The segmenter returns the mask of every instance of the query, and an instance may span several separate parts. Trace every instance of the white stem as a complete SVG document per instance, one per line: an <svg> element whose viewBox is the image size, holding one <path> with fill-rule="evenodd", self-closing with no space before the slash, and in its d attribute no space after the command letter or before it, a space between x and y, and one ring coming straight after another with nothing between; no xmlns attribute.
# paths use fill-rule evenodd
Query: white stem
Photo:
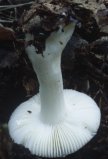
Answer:
<svg viewBox="0 0 108 159"><path fill-rule="evenodd" d="M41 54L37 54L34 46L33 45L27 46L26 51L36 73L39 81L40 87L41 108L41 112L40 114L41 118L44 122L51 123L57 123L64 119L65 113L65 105L63 91L63 84L61 70L60 63L61 65L61 56L62 52L65 47L67 43L71 37L74 30L74 24L70 24L66 27L65 28L63 33L61 30L54 32L50 35L46 41L45 52L44 50L43 55ZM28 40L28 35L26 39Z"/></svg>

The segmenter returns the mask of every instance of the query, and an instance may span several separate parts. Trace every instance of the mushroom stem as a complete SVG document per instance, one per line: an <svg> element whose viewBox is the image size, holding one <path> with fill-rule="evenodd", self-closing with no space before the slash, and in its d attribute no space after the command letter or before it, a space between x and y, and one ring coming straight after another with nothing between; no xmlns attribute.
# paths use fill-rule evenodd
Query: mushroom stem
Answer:
<svg viewBox="0 0 108 159"><path fill-rule="evenodd" d="M100 121L100 111L95 102L88 96L82 93L72 90L63 90L63 84L61 70L60 66L61 60L61 54L64 48L71 37L74 30L74 24L70 24L64 28L64 32L60 29L57 31L52 33L46 40L45 47L45 51L43 51L43 54L37 54L36 49L33 45L29 45L26 47L26 51L36 73L39 81L40 86L39 95L35 95L27 101L18 106L11 116L8 126L9 126L9 132L11 136L15 143L23 145L30 150L32 154L43 157L50 158L63 157L74 152L78 150L91 140L96 133L99 127ZM35 38L30 34L26 36L26 40L32 40Z"/></svg>
<svg viewBox="0 0 108 159"><path fill-rule="evenodd" d="M45 51L43 51L43 55L41 54L37 54L37 53L34 46L32 45L27 46L26 48L26 52L31 62L35 72L36 72L38 80L39 80L40 87L39 91L41 102L41 106L40 117L43 122L51 124L55 124L63 120L65 116L66 111L65 110L65 104L63 92L63 85L61 69L60 65L61 63L61 56L62 52L65 47L67 43L70 39L74 30L75 26L76 25L72 23L65 27L64 30L60 29L59 30L52 33L51 34L47 39L45 45ZM34 38L31 36L31 37L27 35L26 37L26 41L31 40L30 38Z"/></svg>

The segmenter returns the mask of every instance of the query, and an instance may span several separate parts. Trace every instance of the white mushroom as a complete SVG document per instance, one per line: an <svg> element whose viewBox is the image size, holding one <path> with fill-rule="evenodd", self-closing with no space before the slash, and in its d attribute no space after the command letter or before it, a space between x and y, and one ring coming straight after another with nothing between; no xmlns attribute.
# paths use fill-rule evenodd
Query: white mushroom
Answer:
<svg viewBox="0 0 108 159"><path fill-rule="evenodd" d="M37 156L48 157L62 157L67 155L73 153L78 150L82 147L93 138L96 134L100 124L100 111L93 99L86 95L82 93L72 90L64 90L60 65L62 52L71 37L74 30L75 24L70 24L64 28L64 32L60 29L54 32L47 38L46 43L45 51L41 54L37 54L34 46L32 45L27 46L26 51L29 58L37 75L39 82L40 86L39 93L20 105L13 113L9 121L9 132L11 137L15 143L23 145L30 150L32 154L36 154ZM27 35L26 40L34 38Z"/></svg>

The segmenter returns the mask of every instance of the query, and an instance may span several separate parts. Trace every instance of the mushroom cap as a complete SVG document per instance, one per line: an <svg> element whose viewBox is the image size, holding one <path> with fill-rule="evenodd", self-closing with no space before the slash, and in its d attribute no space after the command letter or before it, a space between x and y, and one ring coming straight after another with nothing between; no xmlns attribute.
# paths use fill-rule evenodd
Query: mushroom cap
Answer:
<svg viewBox="0 0 108 159"><path fill-rule="evenodd" d="M65 119L59 123L57 123L53 125L45 123L41 121L39 116L41 108L40 103L40 98L39 94L34 96L27 101L21 104L13 113L10 119L8 124L9 128L9 132L11 137L14 141L15 143L23 145L30 150L32 154L43 157L62 157L67 155L73 153L78 150L91 140L96 133L99 127L100 123L100 111L93 99L83 93L78 92L73 90L64 90L64 96L66 107L66 112ZM56 115L55 113L55 117L56 119Z"/></svg>

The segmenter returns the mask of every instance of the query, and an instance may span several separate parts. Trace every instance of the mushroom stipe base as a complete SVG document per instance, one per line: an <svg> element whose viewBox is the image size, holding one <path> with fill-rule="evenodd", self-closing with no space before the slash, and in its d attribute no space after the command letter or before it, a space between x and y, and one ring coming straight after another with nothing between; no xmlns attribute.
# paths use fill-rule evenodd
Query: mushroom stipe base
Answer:
<svg viewBox="0 0 108 159"><path fill-rule="evenodd" d="M29 101L23 103L18 107L16 109L13 113L10 119L9 124L9 132L11 136L15 143L23 145L30 150L32 154L36 154L37 156L46 157L62 157L72 153L78 150L93 138L97 131L100 123L100 111L98 107L94 101L88 96L83 93L78 92L73 90L64 90L63 92L66 110L64 118L59 122L55 124L47 123L41 120L40 113L41 109L40 105L40 96L39 94L34 96L28 100ZM56 119L56 115L55 113L55 117Z"/></svg>

